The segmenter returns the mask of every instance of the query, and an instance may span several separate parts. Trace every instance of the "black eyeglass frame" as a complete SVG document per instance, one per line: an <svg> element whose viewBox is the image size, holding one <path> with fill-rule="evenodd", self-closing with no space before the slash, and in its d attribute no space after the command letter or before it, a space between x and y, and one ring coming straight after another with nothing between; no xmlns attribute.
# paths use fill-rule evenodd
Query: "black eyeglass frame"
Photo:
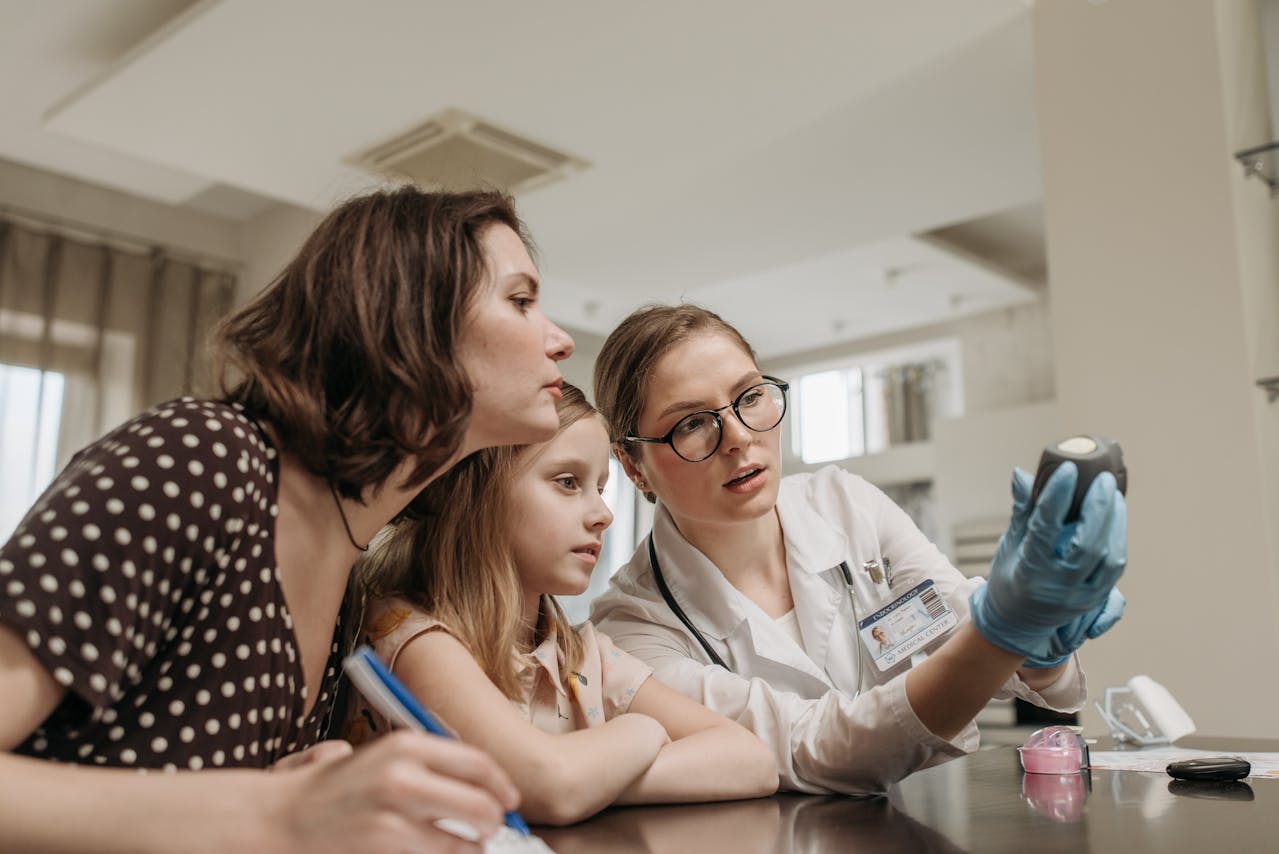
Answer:
<svg viewBox="0 0 1279 854"><path fill-rule="evenodd" d="M681 459L691 463L701 462L711 458L718 451L723 439L723 418L720 414L723 410L731 408L739 423L753 432L766 433L777 428L788 410L788 397L789 383L772 376L762 375L762 381L743 390L732 402L716 409L700 410L685 415L676 422L668 433L661 437L644 437L629 435L624 437L622 441L669 445L674 453ZM689 419L700 415L708 415L713 418L718 429L718 438L713 448L704 456L697 459L689 459L679 452L675 447L673 438L680 425ZM772 426L762 429L751 427L741 416L739 406L743 398L752 391L766 385L774 385L781 391L782 405L778 420Z"/></svg>

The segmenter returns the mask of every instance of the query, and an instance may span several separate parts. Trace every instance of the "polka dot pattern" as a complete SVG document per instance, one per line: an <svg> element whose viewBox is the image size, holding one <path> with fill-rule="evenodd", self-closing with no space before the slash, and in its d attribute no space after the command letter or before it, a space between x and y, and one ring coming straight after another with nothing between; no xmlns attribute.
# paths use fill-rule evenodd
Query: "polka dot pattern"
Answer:
<svg viewBox="0 0 1279 854"><path fill-rule="evenodd" d="M73 763L172 770L238 766L262 767L320 740L325 730L337 679L338 645L333 643L314 709L305 715L307 691L292 626L273 561L278 460L265 432L239 409L222 403L185 399L162 404L130 421L75 456L0 550L0 622L14 628L67 694L55 712L14 752Z"/></svg>

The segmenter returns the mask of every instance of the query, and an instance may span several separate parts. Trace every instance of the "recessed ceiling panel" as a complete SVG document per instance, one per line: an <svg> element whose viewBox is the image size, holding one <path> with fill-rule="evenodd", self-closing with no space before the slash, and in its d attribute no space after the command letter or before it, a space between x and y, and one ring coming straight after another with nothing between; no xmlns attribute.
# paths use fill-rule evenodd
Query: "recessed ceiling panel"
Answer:
<svg viewBox="0 0 1279 854"><path fill-rule="evenodd" d="M399 181L408 181L423 187L454 190L480 188L496 189L509 194L522 193L563 177L588 166L585 160L534 141L520 134L452 107L404 132L348 158L349 162L373 175Z"/></svg>
<svg viewBox="0 0 1279 854"><path fill-rule="evenodd" d="M518 205L540 248L549 306L558 283L586 328L597 329L628 305L689 295L731 301L748 292L766 321L780 322L774 301L816 306L797 291L770 291L762 282L780 283L769 270L823 270L824 259L1033 201L1040 195L1027 5L1020 0L803 0L783 5L716 0L627 4L469 2L446 4L335 0L225 0L202 3L46 114L48 134L222 186L318 210L377 182L348 159L453 106L591 163L590 168L520 196ZM978 295L926 295L922 282L910 301L917 322ZM765 349L789 348L808 334L809 317ZM878 316L892 326L911 313L889 299ZM827 277L790 285L819 300ZM501 180L516 188L527 177L516 170ZM862 328L850 317L845 338Z"/></svg>
<svg viewBox="0 0 1279 854"><path fill-rule="evenodd" d="M956 320L962 317L1036 301L1039 297L1029 286L975 261L918 238L899 238L740 278L731 282L689 291L687 300L711 307L735 321L763 358L772 358L855 339Z"/></svg>

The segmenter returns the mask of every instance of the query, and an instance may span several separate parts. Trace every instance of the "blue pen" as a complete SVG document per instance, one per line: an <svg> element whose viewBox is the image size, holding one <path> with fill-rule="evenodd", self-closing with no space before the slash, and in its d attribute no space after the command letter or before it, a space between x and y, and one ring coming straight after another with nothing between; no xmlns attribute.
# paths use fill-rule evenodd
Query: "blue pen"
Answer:
<svg viewBox="0 0 1279 854"><path fill-rule="evenodd" d="M384 716L394 724L448 738L454 737L443 726L413 695L378 658L370 646L364 645L344 659L344 671L366 699ZM517 811L512 810L505 813L505 824L525 837L530 835L529 827Z"/></svg>

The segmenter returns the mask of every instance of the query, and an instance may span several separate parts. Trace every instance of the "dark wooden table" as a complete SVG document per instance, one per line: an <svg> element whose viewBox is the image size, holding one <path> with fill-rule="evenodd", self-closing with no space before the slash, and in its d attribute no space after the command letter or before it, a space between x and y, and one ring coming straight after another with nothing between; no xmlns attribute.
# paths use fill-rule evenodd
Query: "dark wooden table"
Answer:
<svg viewBox="0 0 1279 854"><path fill-rule="evenodd" d="M1162 774L1097 770L1063 777L1023 774L1013 747L983 751L910 776L885 797L867 800L783 794L753 801L673 807L616 808L572 828L535 830L559 854L582 852L677 852L684 854L795 852L1104 852L1135 854L1139 852L1279 852L1279 780L1218 784L1186 784ZM1221 751L1279 751L1279 742L1190 738L1177 745Z"/></svg>

